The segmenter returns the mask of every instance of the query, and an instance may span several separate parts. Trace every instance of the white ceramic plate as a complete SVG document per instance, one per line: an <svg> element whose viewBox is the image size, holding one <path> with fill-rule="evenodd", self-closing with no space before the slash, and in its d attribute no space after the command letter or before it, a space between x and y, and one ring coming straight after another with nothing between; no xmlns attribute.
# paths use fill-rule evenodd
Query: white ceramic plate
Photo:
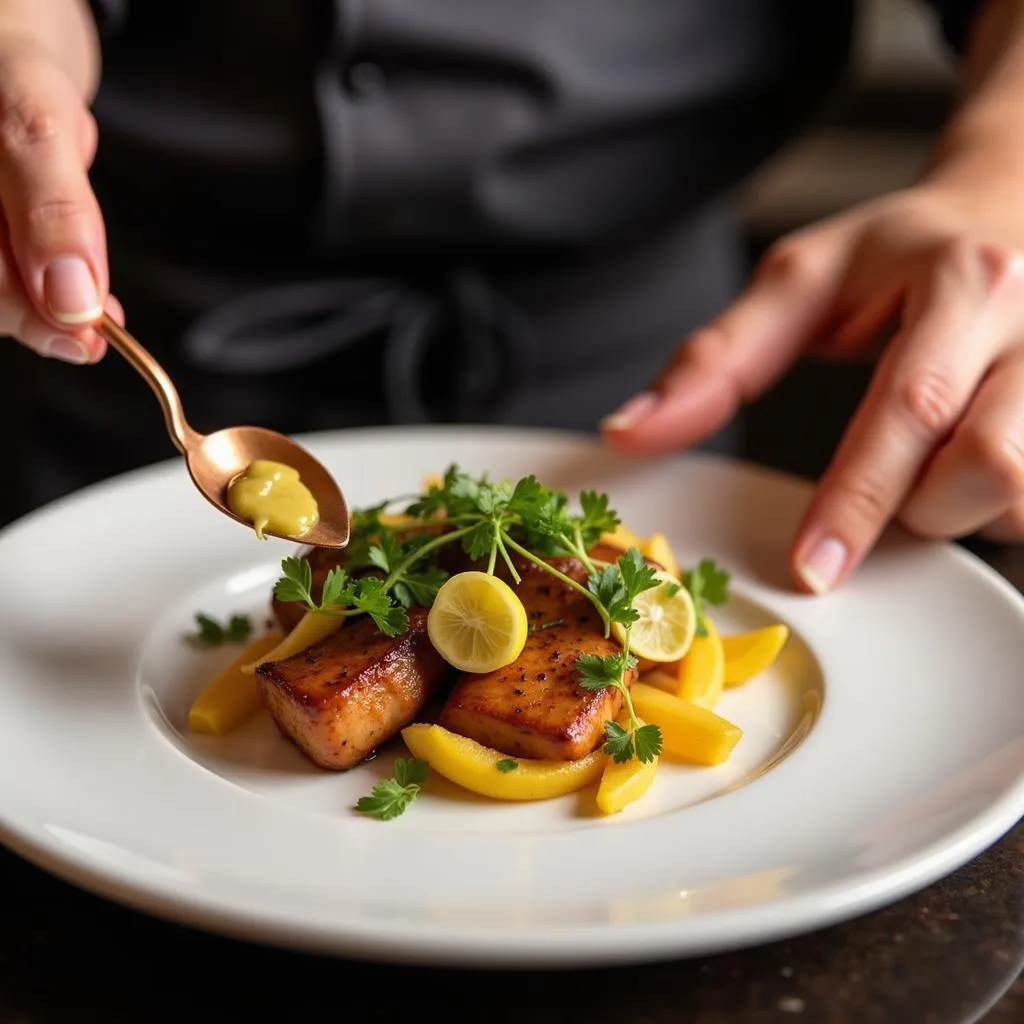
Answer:
<svg viewBox="0 0 1024 1024"><path fill-rule="evenodd" d="M190 701L235 650L198 652L184 641L194 612L266 614L270 586L292 544L258 541L198 498L177 460L94 488L28 517L0 534L0 836L8 846L66 879L125 904L213 931L330 953L415 962L543 966L637 961L711 952L820 927L894 900L956 868L998 838L1024 814L1024 603L1016 591L967 553L890 534L848 586L823 600L794 594L784 578L785 547L808 494L803 483L705 456L629 463L572 434L476 429L359 432L306 439L357 506L419 488L424 474L454 463L498 476L532 474L573 494L586 487L607 491L626 522L642 533L665 531L685 564L708 554L733 570L735 598L716 617L725 632L785 620L793 634L777 664L761 678L726 693L717 710L746 730L730 762L711 770L663 764L649 794L615 818L595 816L592 793L536 804L484 803L434 778L404 816L387 823L361 817L350 806L390 771L391 752L347 774L315 770L262 717L226 740L192 736L184 728Z"/></svg>

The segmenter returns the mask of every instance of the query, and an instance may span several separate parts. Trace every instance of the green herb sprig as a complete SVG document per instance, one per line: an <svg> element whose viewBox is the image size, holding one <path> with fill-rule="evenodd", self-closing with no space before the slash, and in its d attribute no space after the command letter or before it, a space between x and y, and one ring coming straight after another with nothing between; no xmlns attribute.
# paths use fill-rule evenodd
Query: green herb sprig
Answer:
<svg viewBox="0 0 1024 1024"><path fill-rule="evenodd" d="M395 761L393 776L378 783L368 796L360 797L355 806L356 811L381 820L390 820L402 814L417 796L429 773L429 764L422 759L408 758Z"/></svg>
<svg viewBox="0 0 1024 1024"><path fill-rule="evenodd" d="M253 625L249 616L238 614L232 615L225 625L203 612L196 612L194 618L198 630L192 637L193 641L199 645L213 647L228 643L241 643L250 638L253 632Z"/></svg>

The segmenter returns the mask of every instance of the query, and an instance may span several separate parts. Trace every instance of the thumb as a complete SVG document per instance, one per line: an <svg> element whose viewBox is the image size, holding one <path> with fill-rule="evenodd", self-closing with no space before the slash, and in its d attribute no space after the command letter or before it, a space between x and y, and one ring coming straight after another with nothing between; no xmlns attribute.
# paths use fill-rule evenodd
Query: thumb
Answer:
<svg viewBox="0 0 1024 1024"><path fill-rule="evenodd" d="M107 271L104 229L98 205L89 183L87 171L92 145L82 127L88 116L82 100L71 80L44 56L33 52L8 56L0 66L0 195L11 247L27 299L41 318L57 328L85 334L84 327L100 316L107 293Z"/></svg>
<svg viewBox="0 0 1024 1024"><path fill-rule="evenodd" d="M756 398L774 384L825 326L838 286L837 276L808 242L790 238L776 245L763 259L746 291L714 321L698 330L680 345L670 363L648 390L634 397L601 422L602 434L611 446L630 454L653 455L696 444L719 432L733 417L741 405Z"/></svg>

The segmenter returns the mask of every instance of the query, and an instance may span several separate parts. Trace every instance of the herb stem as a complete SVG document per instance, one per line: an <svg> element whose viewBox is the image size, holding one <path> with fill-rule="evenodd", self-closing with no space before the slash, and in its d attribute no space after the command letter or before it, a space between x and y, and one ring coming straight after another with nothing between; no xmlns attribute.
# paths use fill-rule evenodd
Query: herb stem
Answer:
<svg viewBox="0 0 1024 1024"><path fill-rule="evenodd" d="M631 626L626 626L623 647L626 657L623 663L623 669L617 684L618 688L622 694L629 717L630 730L634 732L638 729L639 725L629 690L624 681L625 672L629 670L625 667L630 653L630 642Z"/></svg>
<svg viewBox="0 0 1024 1024"><path fill-rule="evenodd" d="M385 580L383 589L387 593L415 563L419 561L429 552L454 541L469 533L474 527L466 526L461 529L442 534L420 547L393 569Z"/></svg>
<svg viewBox="0 0 1024 1024"><path fill-rule="evenodd" d="M595 599L589 591L574 580L515 541L508 533L504 531L503 538L508 546L540 568L554 576L589 600L593 605L600 615L603 623L606 638L610 630L610 622L606 611Z"/></svg>
<svg viewBox="0 0 1024 1024"><path fill-rule="evenodd" d="M583 542L581 526L577 523L574 528L575 538L575 551L578 556L586 568L589 574L594 575L596 572L594 564L589 555Z"/></svg>
<svg viewBox="0 0 1024 1024"><path fill-rule="evenodd" d="M514 581L517 585L521 583L521 577L516 568L509 554L504 542L503 533L499 531L497 539L497 546L507 566Z"/></svg>
<svg viewBox="0 0 1024 1024"><path fill-rule="evenodd" d="M494 520L493 527L494 538L491 547L488 564L487 572L490 576L494 574L500 538L500 528L498 522Z"/></svg>

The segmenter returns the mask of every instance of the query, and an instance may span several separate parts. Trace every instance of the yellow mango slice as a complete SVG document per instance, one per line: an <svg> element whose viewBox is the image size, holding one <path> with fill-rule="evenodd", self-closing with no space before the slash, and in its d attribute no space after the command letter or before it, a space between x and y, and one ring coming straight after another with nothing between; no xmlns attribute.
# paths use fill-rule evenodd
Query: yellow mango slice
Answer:
<svg viewBox="0 0 1024 1024"><path fill-rule="evenodd" d="M693 763L711 766L723 763L729 756L743 734L739 727L710 711L642 682L636 682L630 690L636 714L660 727L663 741L663 753Z"/></svg>
<svg viewBox="0 0 1024 1024"><path fill-rule="evenodd" d="M625 525L620 523L613 532L605 532L599 539L599 543L625 551L634 546L643 553L644 541L638 534Z"/></svg>
<svg viewBox="0 0 1024 1024"><path fill-rule="evenodd" d="M639 675L640 680L649 685L660 689L674 696L678 696L679 684L678 672L675 668L677 662L666 665L660 665Z"/></svg>
<svg viewBox="0 0 1024 1024"><path fill-rule="evenodd" d="M640 761L635 757L624 763L616 763L608 756L601 776L596 799L599 810L606 815L619 812L645 794L653 782L659 762L658 756L646 763ZM645 723L638 718L638 722L641 727Z"/></svg>
<svg viewBox="0 0 1024 1024"><path fill-rule="evenodd" d="M276 629L251 642L232 663L219 673L199 695L190 708L188 724L190 731L214 735L223 735L238 727L261 709L262 699L258 683L254 676L243 671L243 666L275 647L283 638L283 634Z"/></svg>
<svg viewBox="0 0 1024 1024"><path fill-rule="evenodd" d="M707 632L706 636L696 636L680 664L676 695L700 707L712 710L720 697L724 683L725 658L722 640L710 618L706 614L703 619Z"/></svg>
<svg viewBox="0 0 1024 1024"><path fill-rule="evenodd" d="M484 796L506 801L536 801L562 796L578 790L595 781L601 776L606 758L600 749L578 761L557 761L514 758L436 725L417 723L402 729L402 736L411 754L426 761L439 774L468 790ZM518 765L513 771L498 771L497 762L513 759Z"/></svg>
<svg viewBox="0 0 1024 1024"><path fill-rule="evenodd" d="M645 557L656 563L676 579L680 579L680 570L678 562L665 535L659 531L648 537L640 551Z"/></svg>
<svg viewBox="0 0 1024 1024"><path fill-rule="evenodd" d="M271 650L244 665L241 670L244 674L253 675L257 667L264 662L281 660L294 655L333 634L341 625L344 620L339 616L307 611L293 629Z"/></svg>
<svg viewBox="0 0 1024 1024"><path fill-rule="evenodd" d="M788 639L790 629L781 623L744 633L721 637L724 657L724 685L729 686L740 685L766 669L773 663Z"/></svg>

